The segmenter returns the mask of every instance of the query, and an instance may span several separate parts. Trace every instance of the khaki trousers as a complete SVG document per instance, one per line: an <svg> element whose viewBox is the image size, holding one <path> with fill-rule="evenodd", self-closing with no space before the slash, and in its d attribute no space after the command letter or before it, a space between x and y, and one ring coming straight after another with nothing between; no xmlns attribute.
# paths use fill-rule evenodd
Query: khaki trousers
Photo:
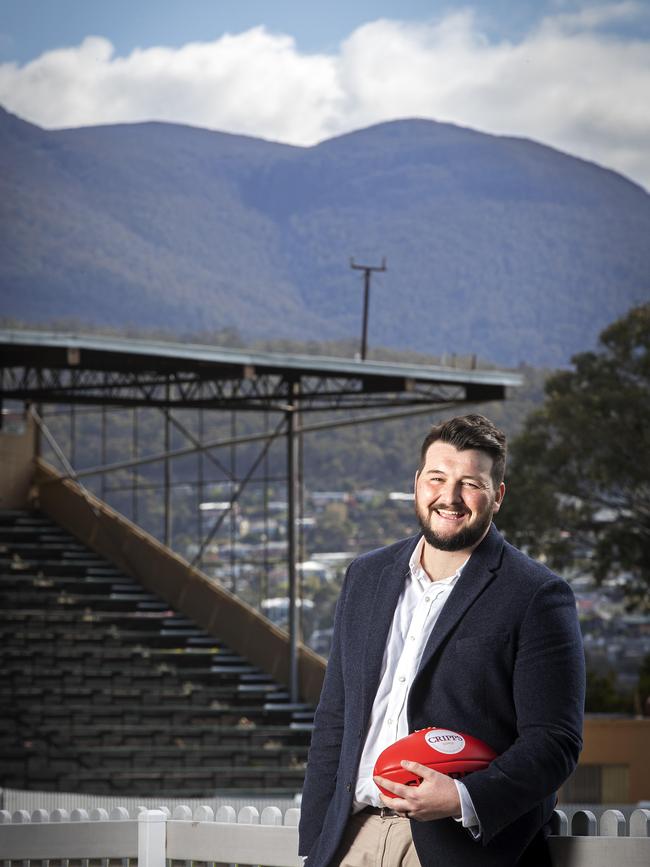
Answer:
<svg viewBox="0 0 650 867"><path fill-rule="evenodd" d="M350 817L343 839L332 862L332 867L421 867L412 838L409 819L399 817L383 817L360 811Z"/></svg>

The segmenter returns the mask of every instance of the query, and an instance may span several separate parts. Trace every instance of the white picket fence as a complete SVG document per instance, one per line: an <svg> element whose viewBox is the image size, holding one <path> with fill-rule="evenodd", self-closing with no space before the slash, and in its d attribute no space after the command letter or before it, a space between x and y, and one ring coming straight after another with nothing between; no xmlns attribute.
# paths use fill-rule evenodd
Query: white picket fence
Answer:
<svg viewBox="0 0 650 867"><path fill-rule="evenodd" d="M300 810L291 807L284 813L277 807L267 807L260 813L255 807L244 807L237 812L232 806L222 806L216 813L209 807L177 806L172 814L168 808L146 809L133 816L123 807L90 810L75 809L69 813L64 809L7 812L0 810L0 865L10 867L12 862L21 862L21 867L32 867L29 862L64 862L96 859L137 863L138 867L168 867L170 862L198 862L213 864L263 865L267 867L299 867L301 862L297 853L297 827ZM570 828L566 814L556 810L555 835L549 838L555 867L647 867L650 863L650 810L638 809L627 820L619 810L606 810L598 820L588 809L574 814Z"/></svg>

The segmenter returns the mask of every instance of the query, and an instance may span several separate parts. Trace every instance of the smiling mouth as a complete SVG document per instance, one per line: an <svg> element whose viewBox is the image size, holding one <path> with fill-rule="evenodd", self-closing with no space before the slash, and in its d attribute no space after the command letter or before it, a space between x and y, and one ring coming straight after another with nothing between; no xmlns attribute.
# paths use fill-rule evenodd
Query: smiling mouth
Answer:
<svg viewBox="0 0 650 867"><path fill-rule="evenodd" d="M460 511L443 509L434 509L433 511L441 518L444 520L454 522L462 520L466 514L464 511Z"/></svg>

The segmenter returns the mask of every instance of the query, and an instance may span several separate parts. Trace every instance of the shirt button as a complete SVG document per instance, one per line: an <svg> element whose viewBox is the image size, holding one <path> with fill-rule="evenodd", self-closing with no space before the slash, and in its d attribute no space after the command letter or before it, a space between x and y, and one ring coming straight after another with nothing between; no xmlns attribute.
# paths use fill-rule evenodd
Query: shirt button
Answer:
<svg viewBox="0 0 650 867"><path fill-rule="evenodd" d="M425 602L430 602L430 597L428 596L425 597Z"/></svg>
<svg viewBox="0 0 650 867"><path fill-rule="evenodd" d="M393 720L392 719L388 719L387 721L387 725L389 725L389 726L393 724Z"/></svg>
<svg viewBox="0 0 650 867"><path fill-rule="evenodd" d="M411 641L415 641L416 639L417 638L413 635L411 635L410 638Z"/></svg>
<svg viewBox="0 0 650 867"><path fill-rule="evenodd" d="M404 676L400 676L398 679L400 683L404 683L406 679Z"/></svg>

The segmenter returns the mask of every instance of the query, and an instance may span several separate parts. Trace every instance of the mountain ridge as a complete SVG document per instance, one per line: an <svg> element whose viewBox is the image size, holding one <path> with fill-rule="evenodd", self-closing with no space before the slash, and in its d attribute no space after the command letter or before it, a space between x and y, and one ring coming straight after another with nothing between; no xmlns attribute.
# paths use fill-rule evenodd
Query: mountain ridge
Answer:
<svg viewBox="0 0 650 867"><path fill-rule="evenodd" d="M269 338L336 340L360 333L362 293L360 275L349 270L349 259L376 265L386 256L389 271L372 279L368 344L433 353L477 354L500 364L563 365L576 352L593 347L602 327L650 295L650 197L641 187L609 170L526 139L490 135L456 126L418 119L387 122L332 138L308 148L197 128L156 122L45 131L0 110L1 226L0 290L3 314L35 324L68 317L113 327L147 326L186 331L234 327L250 340Z"/></svg>

